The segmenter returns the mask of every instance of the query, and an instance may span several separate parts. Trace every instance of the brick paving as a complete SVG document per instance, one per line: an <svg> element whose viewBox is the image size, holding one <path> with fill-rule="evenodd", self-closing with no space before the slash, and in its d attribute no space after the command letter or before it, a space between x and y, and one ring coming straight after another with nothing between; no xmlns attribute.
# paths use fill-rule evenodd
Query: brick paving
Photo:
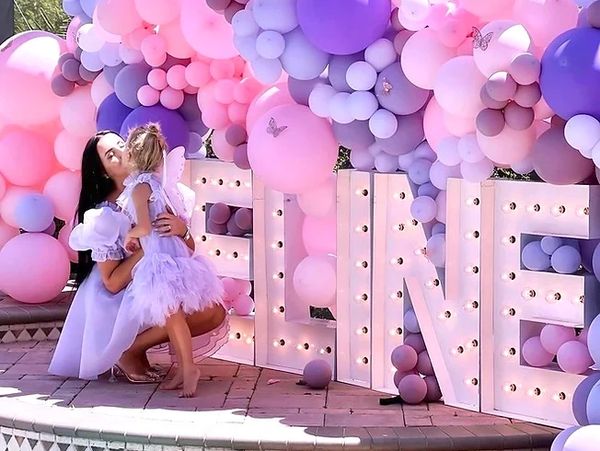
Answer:
<svg viewBox="0 0 600 451"><path fill-rule="evenodd" d="M122 381L110 382L107 377L94 381L84 381L47 375L47 369L56 343L51 341L0 344L0 398L21 401L23 405L68 407L80 410L86 414L108 414L127 422L134 417L157 420L189 421L193 412L193 421L207 425L245 426L245 430L259 430L268 425L280 425L310 428L320 432L314 445L319 449L319 439L325 440L327 434L335 436L337 431L344 437L351 433L361 444L361 434L374 449L391 449L389 438L393 435L393 443L421 443L417 449L504 449L504 443L509 444L512 435L527 437L532 448L536 434L546 438L539 443L546 447L558 431L541 426L527 425L534 429L527 430L521 422L446 406L440 403L413 406L401 405L379 406L381 393L332 381L326 390L313 390L297 384L300 376L281 372L210 359L201 364L202 375L196 398L180 400L175 393L158 390L158 384L132 385ZM459 443L470 443L470 448L460 448ZM481 448L485 436L486 447Z"/></svg>

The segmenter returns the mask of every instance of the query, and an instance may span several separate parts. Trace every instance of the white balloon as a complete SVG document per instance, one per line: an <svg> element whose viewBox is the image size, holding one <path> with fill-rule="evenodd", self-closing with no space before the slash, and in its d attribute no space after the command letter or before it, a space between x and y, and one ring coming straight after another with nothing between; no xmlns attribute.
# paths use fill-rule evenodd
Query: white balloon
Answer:
<svg viewBox="0 0 600 451"><path fill-rule="evenodd" d="M329 118L331 115L331 101L337 92L332 86L323 84L318 84L312 91L309 97L309 107L314 114L323 118Z"/></svg>
<svg viewBox="0 0 600 451"><path fill-rule="evenodd" d="M95 106L99 107L102 102L110 95L114 92L113 88L110 84L106 79L104 73L100 73L93 81L91 87L91 94L92 100Z"/></svg>
<svg viewBox="0 0 600 451"><path fill-rule="evenodd" d="M376 112L379 107L378 101L375 95L369 91L356 91L350 94L349 105L351 113L356 120L368 120Z"/></svg>
<svg viewBox="0 0 600 451"><path fill-rule="evenodd" d="M378 72L380 72L388 66L397 61L398 57L393 42L384 38L380 38L367 47L365 51L365 61L369 63Z"/></svg>
<svg viewBox="0 0 600 451"><path fill-rule="evenodd" d="M582 114L573 117L568 120L564 130L566 141L574 148L580 151L589 152L600 140L600 122L595 118L591 116Z"/></svg>
<svg viewBox="0 0 600 451"><path fill-rule="evenodd" d="M92 72L96 72L101 70L104 68L104 64L100 58L99 53L91 53L83 51L81 55L81 62L83 66L87 69Z"/></svg>
<svg viewBox="0 0 600 451"><path fill-rule="evenodd" d="M273 59L277 58L283 54L285 47L285 41L282 35L275 31L264 31L257 37L256 44L256 50L261 57L268 59Z"/></svg>
<svg viewBox="0 0 600 451"><path fill-rule="evenodd" d="M335 94L331 100L330 108L331 118L335 121L341 124L348 124L354 120L354 118L350 110L349 104L350 102L350 94L345 92L340 92Z"/></svg>
<svg viewBox="0 0 600 451"><path fill-rule="evenodd" d="M104 45L105 41L98 32L96 28L93 24L84 24L78 31L76 40L79 47L83 50L89 52L95 52L99 51L102 47Z"/></svg>
<svg viewBox="0 0 600 451"><path fill-rule="evenodd" d="M373 88L377 81L377 72L373 66L364 61L358 61L350 65L346 73L346 81L351 88L358 91L362 90L367 91Z"/></svg>
<svg viewBox="0 0 600 451"><path fill-rule="evenodd" d="M371 131L376 138L384 139L389 138L397 131L398 126L398 122L395 115L387 110L383 109L380 109L374 113L369 120L369 127Z"/></svg>

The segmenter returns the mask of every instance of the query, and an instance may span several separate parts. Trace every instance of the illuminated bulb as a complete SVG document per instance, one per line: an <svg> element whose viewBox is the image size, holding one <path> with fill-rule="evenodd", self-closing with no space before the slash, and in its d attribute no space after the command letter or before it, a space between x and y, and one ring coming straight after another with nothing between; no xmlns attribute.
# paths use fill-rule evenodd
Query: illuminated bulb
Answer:
<svg viewBox="0 0 600 451"><path fill-rule="evenodd" d="M564 392L560 392L553 395L553 400L556 401L563 401L566 399L566 395Z"/></svg>
<svg viewBox="0 0 600 451"><path fill-rule="evenodd" d="M466 204L470 206L474 205L474 200L473 198L469 198L466 200Z"/></svg>
<svg viewBox="0 0 600 451"><path fill-rule="evenodd" d="M503 204L502 210L505 212L513 211L516 210L516 204L513 202L511 202L504 205Z"/></svg>
<svg viewBox="0 0 600 451"><path fill-rule="evenodd" d="M234 259L232 254L227 254L227 257L225 257L229 260L233 260Z"/></svg>
<svg viewBox="0 0 600 451"><path fill-rule="evenodd" d="M429 288L433 288L434 287L439 286L439 280L435 279L431 280L429 280L426 282L426 286Z"/></svg>
<svg viewBox="0 0 600 451"><path fill-rule="evenodd" d="M215 254L216 253L212 250L211 250L207 253L211 256L214 256Z"/></svg>
<svg viewBox="0 0 600 451"><path fill-rule="evenodd" d="M517 387L516 384L505 384L503 387L504 391L507 392L515 392L517 391Z"/></svg>
<svg viewBox="0 0 600 451"><path fill-rule="evenodd" d="M211 184L215 186L219 184L218 183L217 179L211 179Z"/></svg>
<svg viewBox="0 0 600 451"><path fill-rule="evenodd" d="M244 185L246 188L250 188L251 187L251 183L249 182L245 182Z"/></svg>
<svg viewBox="0 0 600 451"><path fill-rule="evenodd" d="M194 182L195 185L199 185L201 184L201 180L200 179L196 179Z"/></svg>
<svg viewBox="0 0 600 451"><path fill-rule="evenodd" d="M558 216L565 213L566 211L566 207L562 205L555 205L552 209L552 213L556 216Z"/></svg>
<svg viewBox="0 0 600 451"><path fill-rule="evenodd" d="M236 334L230 333L229 335L229 339L232 340L236 338L235 335Z"/></svg>
<svg viewBox="0 0 600 451"><path fill-rule="evenodd" d="M197 211L201 211L201 208L198 204L196 207L195 205L194 211L199 212Z"/></svg>
<svg viewBox="0 0 600 451"><path fill-rule="evenodd" d="M502 280L509 281L509 280L513 280L517 277L516 276L514 272L511 272L507 273L503 273L501 276Z"/></svg>
<svg viewBox="0 0 600 451"><path fill-rule="evenodd" d="M536 291L532 289L525 289L522 293L522 297L526 299L531 299L535 297L536 297Z"/></svg>
<svg viewBox="0 0 600 451"><path fill-rule="evenodd" d="M274 340L273 342L273 346L276 348L280 346L279 342L278 340Z"/></svg>
<svg viewBox="0 0 600 451"><path fill-rule="evenodd" d="M471 302L467 302L464 306L465 310L469 311L473 311L479 307L479 305L478 301L469 301Z"/></svg>
<svg viewBox="0 0 600 451"><path fill-rule="evenodd" d="M447 311L441 312L438 316L438 318L442 320L449 319L451 318L452 314L448 309Z"/></svg>
<svg viewBox="0 0 600 451"><path fill-rule="evenodd" d="M557 292L552 291L551 293L550 291L546 297L546 301L550 303L553 303L559 301L561 298L561 294Z"/></svg>
<svg viewBox="0 0 600 451"><path fill-rule="evenodd" d="M319 351L320 354L323 355L324 355L326 351L325 350L324 348L321 348Z"/></svg>
<svg viewBox="0 0 600 451"><path fill-rule="evenodd" d="M464 380L464 381L467 386L477 386L478 384L478 379L476 378L468 378Z"/></svg>
<svg viewBox="0 0 600 451"><path fill-rule="evenodd" d="M528 395L533 397L534 396L539 396L542 394L542 390L540 388L536 387L528 390Z"/></svg>
<svg viewBox="0 0 600 451"><path fill-rule="evenodd" d="M585 207L580 209L579 209L577 213L579 217L580 216L588 216L590 212L590 211L589 207Z"/></svg>
<svg viewBox="0 0 600 451"><path fill-rule="evenodd" d="M425 255L426 253L426 248L422 248L415 250L414 254L418 256L421 255Z"/></svg>
<svg viewBox="0 0 600 451"><path fill-rule="evenodd" d="M465 272L468 273L472 273L476 274L480 271L479 270L478 266L466 266L465 268Z"/></svg>
<svg viewBox="0 0 600 451"><path fill-rule="evenodd" d="M401 192L402 193L395 193L393 194L393 198L397 200L400 199L405 199L406 196L405 193Z"/></svg>
<svg viewBox="0 0 600 451"><path fill-rule="evenodd" d="M397 231L403 231L405 229L405 225L403 224L398 224L394 226L393 225L392 230Z"/></svg>
<svg viewBox="0 0 600 451"><path fill-rule="evenodd" d="M246 344L251 345L253 343L253 339L252 337L248 337L246 340Z"/></svg>
<svg viewBox="0 0 600 451"><path fill-rule="evenodd" d="M237 185L233 182L230 182L228 185L229 188L235 188L236 186Z"/></svg>
<svg viewBox="0 0 600 451"><path fill-rule="evenodd" d="M535 204L531 205L527 208L528 212L532 213L537 212L538 212L542 209L541 208L539 204Z"/></svg>

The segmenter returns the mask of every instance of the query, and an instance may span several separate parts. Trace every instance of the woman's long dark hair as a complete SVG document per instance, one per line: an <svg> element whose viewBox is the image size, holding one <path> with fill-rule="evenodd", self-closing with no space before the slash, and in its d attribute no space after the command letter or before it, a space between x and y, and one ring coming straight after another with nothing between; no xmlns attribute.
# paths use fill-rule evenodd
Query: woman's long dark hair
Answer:
<svg viewBox="0 0 600 451"><path fill-rule="evenodd" d="M83 222L84 215L87 210L94 208L99 204L107 199L109 195L115 191L116 187L115 182L110 178L105 169L98 153L97 144L102 137L112 133L116 135L116 133L109 131L100 131L88 140L83 153L81 171L81 188L75 221L77 224ZM94 263L91 256L91 251L78 252L79 259L76 271L76 276L75 281L77 287L88 277L93 267Z"/></svg>

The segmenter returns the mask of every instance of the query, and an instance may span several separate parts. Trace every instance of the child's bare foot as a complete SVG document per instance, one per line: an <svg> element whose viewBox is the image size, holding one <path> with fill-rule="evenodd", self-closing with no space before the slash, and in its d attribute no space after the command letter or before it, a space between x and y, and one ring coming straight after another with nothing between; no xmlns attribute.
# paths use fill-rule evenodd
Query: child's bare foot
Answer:
<svg viewBox="0 0 600 451"><path fill-rule="evenodd" d="M160 389L165 390L175 390L181 387L184 381L184 375L182 370L178 369L176 372L175 376L170 380L161 385Z"/></svg>
<svg viewBox="0 0 600 451"><path fill-rule="evenodd" d="M201 375L200 371L194 364L190 368L186 368L183 372L183 388L179 395L180 398L188 398L195 397L198 383Z"/></svg>

